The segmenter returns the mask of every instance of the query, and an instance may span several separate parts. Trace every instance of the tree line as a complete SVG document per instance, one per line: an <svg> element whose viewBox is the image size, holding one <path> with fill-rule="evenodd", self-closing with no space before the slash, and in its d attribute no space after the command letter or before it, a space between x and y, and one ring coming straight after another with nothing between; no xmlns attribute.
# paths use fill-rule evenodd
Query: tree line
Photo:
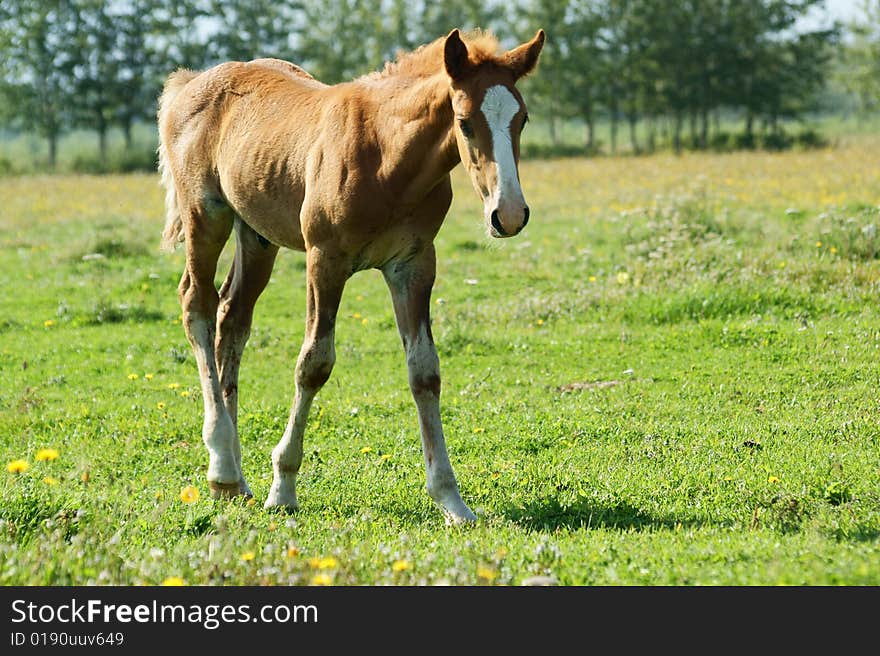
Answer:
<svg viewBox="0 0 880 656"><path fill-rule="evenodd" d="M803 27L802 20L824 0L453 0L223 0L20 0L0 3L0 126L38 133L48 141L49 165L54 166L60 136L75 126L95 131L101 156L106 156L108 130L119 127L130 147L135 123L154 120L156 100L166 74L180 67L202 69L222 61L274 56L296 62L327 83L336 83L379 68L400 50L409 50L445 34L453 27L491 29L509 46L530 37L539 26L549 34L538 73L528 79L528 98L548 123L552 140L559 140L558 125L573 120L584 124L583 152L597 152L596 124L601 120L610 124L610 150L617 150L620 132L625 132L636 153L666 144L676 148L706 148L722 134L722 114L742 120L741 145L753 145L759 135L780 134L782 123L814 108L829 76L830 65L840 47L841 25Z"/></svg>

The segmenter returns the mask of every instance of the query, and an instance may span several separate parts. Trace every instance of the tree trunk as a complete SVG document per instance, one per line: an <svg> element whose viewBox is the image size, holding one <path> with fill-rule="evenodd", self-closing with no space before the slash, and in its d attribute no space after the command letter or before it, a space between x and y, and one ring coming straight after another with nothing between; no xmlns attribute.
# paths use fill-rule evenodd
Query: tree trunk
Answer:
<svg viewBox="0 0 880 656"><path fill-rule="evenodd" d="M124 135L125 149L128 153L132 150L133 144L132 125L132 121L131 117L127 116L123 118L122 125L123 133Z"/></svg>
<svg viewBox="0 0 880 656"><path fill-rule="evenodd" d="M680 154L682 149L681 136L683 125L683 118L682 113L679 109L675 114L673 137L673 146L676 154Z"/></svg>
<svg viewBox="0 0 880 656"><path fill-rule="evenodd" d="M101 159L101 164L107 164L107 125L102 125L98 127L98 153Z"/></svg>
<svg viewBox="0 0 880 656"><path fill-rule="evenodd" d="M708 109L704 107L701 113L701 123L700 146L702 149L706 149L708 145L709 119L709 113Z"/></svg>
<svg viewBox="0 0 880 656"><path fill-rule="evenodd" d="M616 104L610 108L610 138L611 154L616 154L617 146L617 128L618 118Z"/></svg>
<svg viewBox="0 0 880 656"><path fill-rule="evenodd" d="M633 113L628 116L629 130L630 140L632 149L634 154L640 154L640 147L638 143L636 130L637 118Z"/></svg>
<svg viewBox="0 0 880 656"><path fill-rule="evenodd" d="M57 147L58 137L57 133L52 133L48 135L48 145L49 149L48 156L48 165L51 170L55 169L57 161Z"/></svg>
<svg viewBox="0 0 880 656"><path fill-rule="evenodd" d="M589 154L593 154L595 147L595 127L592 112L586 112L584 116L586 136L586 149Z"/></svg>

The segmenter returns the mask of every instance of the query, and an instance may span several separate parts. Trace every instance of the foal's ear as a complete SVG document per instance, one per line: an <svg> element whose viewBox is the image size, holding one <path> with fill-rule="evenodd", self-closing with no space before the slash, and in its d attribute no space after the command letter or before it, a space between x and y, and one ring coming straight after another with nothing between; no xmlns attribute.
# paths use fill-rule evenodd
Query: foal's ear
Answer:
<svg viewBox="0 0 880 656"><path fill-rule="evenodd" d="M454 29L449 34L446 39L444 47L444 62L445 68L449 76L455 81L461 80L465 75L470 65L467 47L461 38L460 33L458 29Z"/></svg>
<svg viewBox="0 0 880 656"><path fill-rule="evenodd" d="M536 65L545 40L545 32L540 28L532 40L513 49L506 53L503 57L505 64L512 69L518 79L532 72Z"/></svg>

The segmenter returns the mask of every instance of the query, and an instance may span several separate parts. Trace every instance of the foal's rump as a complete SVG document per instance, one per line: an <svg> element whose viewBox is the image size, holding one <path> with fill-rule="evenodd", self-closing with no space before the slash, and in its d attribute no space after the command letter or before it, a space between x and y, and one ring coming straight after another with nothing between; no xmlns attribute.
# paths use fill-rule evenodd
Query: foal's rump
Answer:
<svg viewBox="0 0 880 656"><path fill-rule="evenodd" d="M302 238L297 216L303 199L303 173L309 145L314 142L316 128L303 118L316 115L319 92L327 87L301 68L289 62L266 58L247 62L227 62L202 72L178 70L167 78L159 103L159 168L166 191L166 221L162 242L163 249L171 250L183 237L183 215L190 207L226 204L259 233L277 244L302 249Z"/></svg>

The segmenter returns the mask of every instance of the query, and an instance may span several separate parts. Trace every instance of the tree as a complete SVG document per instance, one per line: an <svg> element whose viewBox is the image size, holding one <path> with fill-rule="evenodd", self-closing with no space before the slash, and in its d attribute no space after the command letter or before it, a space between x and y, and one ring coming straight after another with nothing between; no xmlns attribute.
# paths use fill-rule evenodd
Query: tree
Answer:
<svg viewBox="0 0 880 656"><path fill-rule="evenodd" d="M107 3L102 0L72 0L74 37L69 45L72 59L70 68L72 75L71 83L73 89L72 102L76 123L95 130L98 135L101 162L106 161L107 145L107 134L112 122L122 93L117 43L117 31Z"/></svg>
<svg viewBox="0 0 880 656"><path fill-rule="evenodd" d="M120 92L115 117L123 131L126 149L130 150L132 146L132 128L137 120L154 118L157 98L162 85L163 74L160 56L153 44L156 30L154 12L159 5L158 0L129 0L114 6L116 12L114 20L118 35L118 88Z"/></svg>
<svg viewBox="0 0 880 656"><path fill-rule="evenodd" d="M35 131L48 142L48 164L51 169L56 166L58 141L69 122L68 110L72 96L69 73L72 63L69 46L72 37L73 15L70 3L65 0L20 0L14 3L4 3L0 8L0 42L4 49L4 83L2 89L8 107L12 108L15 118L22 128Z"/></svg>
<svg viewBox="0 0 880 656"><path fill-rule="evenodd" d="M565 27L564 37L568 45L568 60L565 67L570 82L562 88L568 106L572 107L572 113L583 120L585 127L585 148L587 153L594 153L597 148L595 133L595 125L600 99L601 85L604 74L602 52L598 40L598 36L602 26L602 18L597 1L583 1L573 3L569 22Z"/></svg>
<svg viewBox="0 0 880 656"><path fill-rule="evenodd" d="M848 25L853 40L844 47L841 54L842 64L839 78L846 90L857 95L861 112L876 111L880 106L880 0L863 0L861 7L862 17Z"/></svg>
<svg viewBox="0 0 880 656"><path fill-rule="evenodd" d="M293 46L293 37L297 27L295 13L299 4L287 4L271 0L213 0L211 8L213 17L219 21L219 28L211 40L211 56L217 60L230 60L247 61L254 58L271 57L289 60L296 59L296 52Z"/></svg>
<svg viewBox="0 0 880 656"><path fill-rule="evenodd" d="M571 83L568 77L571 60L568 39L567 19L571 8L572 0L531 0L524 4L518 16L521 27L514 28L516 31L532 33L540 27L544 29L547 35L541 56L541 73L528 80L529 94L549 126L551 142L555 145L559 143L558 122L571 114L569 103L570 97L565 91Z"/></svg>
<svg viewBox="0 0 880 656"><path fill-rule="evenodd" d="M218 60L212 60L208 40L211 33L210 24L217 25L211 9L210 0L154 0L150 22L153 45L157 52L163 53L162 62L164 70L161 74L163 78L178 68L186 68L196 70L204 68Z"/></svg>

